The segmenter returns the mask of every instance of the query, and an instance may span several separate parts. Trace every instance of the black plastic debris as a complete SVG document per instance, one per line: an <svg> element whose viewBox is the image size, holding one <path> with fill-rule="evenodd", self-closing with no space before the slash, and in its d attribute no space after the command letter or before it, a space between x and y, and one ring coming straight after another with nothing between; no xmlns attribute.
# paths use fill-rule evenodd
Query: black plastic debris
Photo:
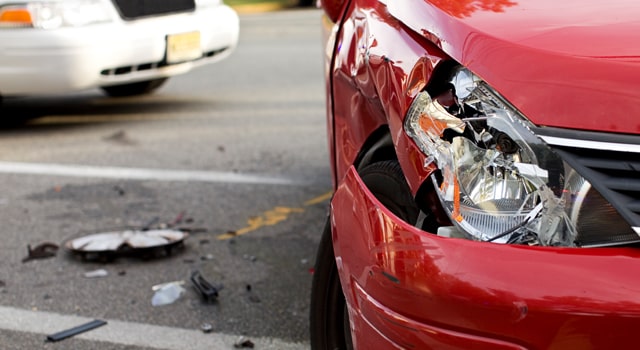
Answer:
<svg viewBox="0 0 640 350"><path fill-rule="evenodd" d="M254 344L251 340L244 340L234 344L234 348L254 348L255 345Z"/></svg>
<svg viewBox="0 0 640 350"><path fill-rule="evenodd" d="M194 234L199 233L204 233L208 231L208 229L203 227L194 227L182 226L178 226L180 227L176 227L176 229L181 231Z"/></svg>
<svg viewBox="0 0 640 350"><path fill-rule="evenodd" d="M200 293L204 300L208 302L212 302L216 300L219 294L219 291L224 287L221 285L214 285L210 282L205 279L199 271L194 271L191 276L191 281L195 289Z"/></svg>
<svg viewBox="0 0 640 350"><path fill-rule="evenodd" d="M146 224L139 230L143 231L147 231L149 230L160 221L160 218L158 217L154 217Z"/></svg>
<svg viewBox="0 0 640 350"><path fill-rule="evenodd" d="M96 328L107 324L107 322L102 320L94 320L79 326L63 331L53 334L47 336L47 341L56 342L73 336Z"/></svg>
<svg viewBox="0 0 640 350"><path fill-rule="evenodd" d="M252 293L252 286L251 284L247 284L245 287L245 288L249 295L248 298L249 301L253 303L260 303L261 301L261 299L256 295Z"/></svg>
<svg viewBox="0 0 640 350"><path fill-rule="evenodd" d="M27 245L28 255L24 258L22 260L23 263L31 260L40 259L50 258L56 256L59 246L56 244L50 242L46 242L37 245L32 248L31 245Z"/></svg>

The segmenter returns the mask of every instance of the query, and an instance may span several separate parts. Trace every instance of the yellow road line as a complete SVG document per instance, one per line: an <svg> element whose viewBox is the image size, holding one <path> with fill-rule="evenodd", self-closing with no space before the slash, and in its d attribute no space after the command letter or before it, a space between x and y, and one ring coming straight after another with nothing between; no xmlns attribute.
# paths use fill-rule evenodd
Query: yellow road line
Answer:
<svg viewBox="0 0 640 350"><path fill-rule="evenodd" d="M309 200L304 203L305 206L308 206L320 203L330 199L333 194L333 191L330 191L317 197L313 198Z"/></svg>
<svg viewBox="0 0 640 350"><path fill-rule="evenodd" d="M240 236L267 226L272 226L288 219L292 214L305 212L303 208L289 207L278 206L266 211L259 216L249 218L246 226L238 230L221 234L217 236L217 240L225 240ZM332 191L306 201L303 205L308 206L320 203L330 198L332 194Z"/></svg>

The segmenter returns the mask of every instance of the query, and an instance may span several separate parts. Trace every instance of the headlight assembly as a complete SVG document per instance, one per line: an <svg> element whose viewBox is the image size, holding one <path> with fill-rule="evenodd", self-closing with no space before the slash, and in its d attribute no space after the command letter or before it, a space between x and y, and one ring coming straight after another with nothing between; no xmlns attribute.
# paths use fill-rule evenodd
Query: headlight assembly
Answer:
<svg viewBox="0 0 640 350"><path fill-rule="evenodd" d="M104 1L98 0L67 0L65 1L44 1L13 4L0 7L0 28L6 27L28 28L53 29L63 27L78 27L98 23L111 21L113 12Z"/></svg>
<svg viewBox="0 0 640 350"><path fill-rule="evenodd" d="M552 246L580 246L581 215L585 207L594 204L586 198L594 191L590 183L579 174L546 144L531 131L532 124L518 111L487 84L465 68L457 68L443 92L434 97L425 92L420 93L412 104L405 120L405 130L427 157L427 163L435 163L440 171L432 176L434 187L443 207L458 230L470 238L490 242ZM621 220L617 217L610 220Z"/></svg>

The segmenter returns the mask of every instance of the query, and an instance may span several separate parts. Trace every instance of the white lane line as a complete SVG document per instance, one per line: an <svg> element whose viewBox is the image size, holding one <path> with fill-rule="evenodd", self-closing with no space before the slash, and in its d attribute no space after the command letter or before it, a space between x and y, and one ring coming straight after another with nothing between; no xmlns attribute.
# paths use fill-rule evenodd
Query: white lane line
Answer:
<svg viewBox="0 0 640 350"><path fill-rule="evenodd" d="M114 167L104 167L77 165L47 164L40 163L0 162L0 173L17 174L48 175L78 177L85 177L140 180L173 181L190 181L224 183L270 184L288 185L292 185L296 183L295 181L285 178L227 172L205 171L197 171L153 169Z"/></svg>
<svg viewBox="0 0 640 350"><path fill-rule="evenodd" d="M107 342L109 343L169 350L234 349L233 344L239 341L240 336L221 333L204 333L198 330L192 330L113 320L107 320L107 325L75 336L75 338L91 341ZM92 320L91 318L58 314L49 312L32 311L9 307L0 306L0 328L4 330L42 334L45 341L47 335L62 331L83 324ZM262 337L248 338L256 345L255 349L288 350L309 349L309 344L286 342L278 339Z"/></svg>

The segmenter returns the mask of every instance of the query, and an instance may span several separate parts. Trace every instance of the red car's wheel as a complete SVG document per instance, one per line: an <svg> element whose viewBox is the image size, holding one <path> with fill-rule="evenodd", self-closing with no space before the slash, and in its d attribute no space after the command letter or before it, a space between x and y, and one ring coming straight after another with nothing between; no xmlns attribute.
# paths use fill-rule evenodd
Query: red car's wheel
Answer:
<svg viewBox="0 0 640 350"><path fill-rule="evenodd" d="M406 181L399 164L397 161L382 161L366 166L360 173L361 178L367 187L378 200L387 208L397 216L408 223L415 224L418 218L419 210L411 194L410 189Z"/></svg>
<svg viewBox="0 0 640 350"><path fill-rule="evenodd" d="M311 303L310 322L311 348L315 350L352 349L349 324L348 313L338 274L333 248L330 219L328 219L321 239L316 258L315 271L312 284Z"/></svg>
<svg viewBox="0 0 640 350"><path fill-rule="evenodd" d="M350 329L347 309L339 278L334 254L330 222L328 219L317 254L315 271L312 288L311 303L311 341L312 349L317 350L352 349ZM399 165L396 161L384 161L367 166L360 172L363 181L376 197L390 210L396 215L408 222L415 223L419 212Z"/></svg>

